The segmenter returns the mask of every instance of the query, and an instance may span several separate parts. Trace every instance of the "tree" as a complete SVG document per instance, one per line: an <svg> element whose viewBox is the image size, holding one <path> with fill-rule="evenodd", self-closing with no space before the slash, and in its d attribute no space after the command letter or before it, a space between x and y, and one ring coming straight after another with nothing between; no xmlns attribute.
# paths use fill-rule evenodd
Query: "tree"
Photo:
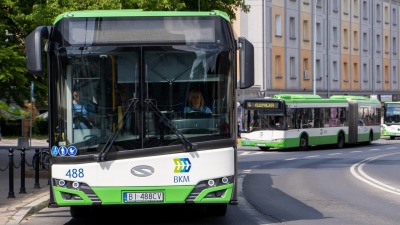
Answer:
<svg viewBox="0 0 400 225"><path fill-rule="evenodd" d="M47 100L47 78L45 74L42 76L36 76L27 73L26 66L24 41L27 35L37 27L44 25L51 25L56 17L60 14L65 12L77 10L114 9L142 9L148 11L175 11L179 10L184 11L203 11L218 10L225 11L233 19L235 19L235 12L239 8L248 13L250 7L245 4L245 0L45 0L0 0L0 87L2 91L0 94L0 99L6 99L7 104L14 101L22 106L24 100L29 99L31 81L35 81L35 100L40 104Z"/></svg>

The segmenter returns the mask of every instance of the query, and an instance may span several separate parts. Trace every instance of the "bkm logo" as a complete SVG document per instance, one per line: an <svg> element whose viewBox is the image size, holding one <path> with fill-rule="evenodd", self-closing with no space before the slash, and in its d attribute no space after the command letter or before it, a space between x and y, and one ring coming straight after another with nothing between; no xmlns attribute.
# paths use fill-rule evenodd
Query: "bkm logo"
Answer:
<svg viewBox="0 0 400 225"><path fill-rule="evenodd" d="M187 158L173 158L175 165L174 173L186 173L190 171L191 167L191 163L189 159Z"/></svg>

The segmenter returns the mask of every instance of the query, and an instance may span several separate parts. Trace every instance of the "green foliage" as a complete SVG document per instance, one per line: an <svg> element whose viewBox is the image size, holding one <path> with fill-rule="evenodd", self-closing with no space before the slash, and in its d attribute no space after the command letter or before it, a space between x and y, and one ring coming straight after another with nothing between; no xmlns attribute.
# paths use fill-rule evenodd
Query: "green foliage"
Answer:
<svg viewBox="0 0 400 225"><path fill-rule="evenodd" d="M30 99L30 85L33 80L35 84L35 98L37 105L43 104L48 99L47 86L47 75L37 76L27 73L26 67L25 50L24 44L26 36L38 26L49 25L53 24L54 19L60 14L65 12L77 10L116 9L142 9L148 11L175 11L179 10L186 11L200 11L220 10L228 13L231 19L235 19L235 12L239 8L248 13L250 7L245 4L245 0L45 0L0 0L0 90L0 99L5 99L6 103L15 102L22 107L24 100Z"/></svg>

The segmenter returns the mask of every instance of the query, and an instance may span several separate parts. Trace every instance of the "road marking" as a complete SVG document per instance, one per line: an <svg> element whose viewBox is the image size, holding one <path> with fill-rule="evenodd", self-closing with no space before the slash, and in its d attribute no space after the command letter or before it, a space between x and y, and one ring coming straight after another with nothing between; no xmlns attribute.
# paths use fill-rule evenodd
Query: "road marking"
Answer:
<svg viewBox="0 0 400 225"><path fill-rule="evenodd" d="M342 153L332 153L327 155L331 155L329 156L344 154Z"/></svg>
<svg viewBox="0 0 400 225"><path fill-rule="evenodd" d="M285 161L290 161L298 159L296 158L287 158L289 159L285 159Z"/></svg>
<svg viewBox="0 0 400 225"><path fill-rule="evenodd" d="M372 150L368 150L371 151L380 151L382 149L370 149Z"/></svg>
<svg viewBox="0 0 400 225"><path fill-rule="evenodd" d="M251 169L246 169L248 170L243 170L242 173L251 173Z"/></svg>
<svg viewBox="0 0 400 225"><path fill-rule="evenodd" d="M387 147L389 148L385 148L388 149L396 149L398 147Z"/></svg>
<svg viewBox="0 0 400 225"><path fill-rule="evenodd" d="M303 158L315 158L321 156L319 155L313 155L311 156L307 156Z"/></svg>
<svg viewBox="0 0 400 225"><path fill-rule="evenodd" d="M367 175L363 170L363 166L374 160L384 157L393 155L400 154L400 152L396 152L398 153L385 154L371 157L364 160L358 163L352 165L350 169L351 173L358 179L374 187L393 194L400 195L400 189L394 187L386 184L375 179Z"/></svg>
<svg viewBox="0 0 400 225"><path fill-rule="evenodd" d="M244 152L240 153L240 155L247 155L251 153L249 152Z"/></svg>
<svg viewBox="0 0 400 225"><path fill-rule="evenodd" d="M358 153L363 151L355 150L357 151L352 151L349 153Z"/></svg>

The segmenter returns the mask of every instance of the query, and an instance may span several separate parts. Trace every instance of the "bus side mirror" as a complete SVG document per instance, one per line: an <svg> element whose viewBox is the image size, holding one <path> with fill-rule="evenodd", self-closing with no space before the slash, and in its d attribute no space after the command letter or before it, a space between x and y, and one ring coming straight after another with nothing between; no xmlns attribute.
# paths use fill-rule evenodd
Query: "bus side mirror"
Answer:
<svg viewBox="0 0 400 225"><path fill-rule="evenodd" d="M28 35L25 41L26 55L28 73L29 72L33 74L42 74L43 71L42 66L42 39L44 38L48 38L49 30L48 31L49 28L45 26L39 26L32 32Z"/></svg>
<svg viewBox="0 0 400 225"><path fill-rule="evenodd" d="M239 57L240 71L240 78L239 85L240 89L243 89L248 88L254 85L254 48L253 44L243 37L239 37L239 47L240 53Z"/></svg>

